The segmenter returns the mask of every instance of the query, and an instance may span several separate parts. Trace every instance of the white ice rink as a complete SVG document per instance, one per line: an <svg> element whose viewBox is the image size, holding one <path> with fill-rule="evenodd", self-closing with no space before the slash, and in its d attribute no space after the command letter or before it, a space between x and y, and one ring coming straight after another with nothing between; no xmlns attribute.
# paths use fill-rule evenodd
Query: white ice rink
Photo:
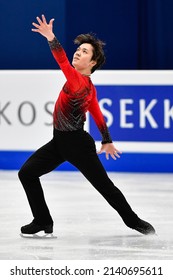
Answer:
<svg viewBox="0 0 173 280"><path fill-rule="evenodd" d="M3 260L173 260L173 174L157 174L109 173L110 178L114 181L115 185L119 187L136 213L142 218L152 223L157 232L158 236L144 236L137 232L126 227L117 213L108 204L102 197L86 180L79 172L53 172L41 178L47 202L54 220L54 234L57 235L57 239L46 240L26 239L20 237L20 227L25 224L31 222L32 218L29 206L22 187L18 179L16 171L0 171L0 259Z"/></svg>

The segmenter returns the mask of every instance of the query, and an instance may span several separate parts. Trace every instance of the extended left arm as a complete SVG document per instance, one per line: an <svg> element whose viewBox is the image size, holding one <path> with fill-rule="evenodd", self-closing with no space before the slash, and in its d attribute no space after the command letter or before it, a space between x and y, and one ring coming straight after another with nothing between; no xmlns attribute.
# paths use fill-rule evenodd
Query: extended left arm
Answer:
<svg viewBox="0 0 173 280"><path fill-rule="evenodd" d="M98 101L96 95L96 91L90 106L89 111L94 119L96 123L98 128L100 131L102 135L102 145L100 149L100 151L98 151L98 154L100 154L104 152L106 153L106 158L109 159L109 155L115 160L120 157L121 152L117 149L115 147L113 143L107 126L103 115L99 106Z"/></svg>

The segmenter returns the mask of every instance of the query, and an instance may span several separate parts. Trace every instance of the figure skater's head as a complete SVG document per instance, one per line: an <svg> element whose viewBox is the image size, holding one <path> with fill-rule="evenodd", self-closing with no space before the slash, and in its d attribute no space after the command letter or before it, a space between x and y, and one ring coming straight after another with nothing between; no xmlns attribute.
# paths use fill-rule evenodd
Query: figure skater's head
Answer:
<svg viewBox="0 0 173 280"><path fill-rule="evenodd" d="M95 35L89 33L87 34L81 34L76 37L74 41L74 43L78 45L79 46L76 51L74 55L73 62L72 64L75 66L75 64L76 64L74 60L78 58L83 52L87 53L90 57L90 64L91 68L90 69L92 74L96 69L102 68L101 67L105 62L105 57L103 48L105 44L104 42L97 38L96 37Z"/></svg>

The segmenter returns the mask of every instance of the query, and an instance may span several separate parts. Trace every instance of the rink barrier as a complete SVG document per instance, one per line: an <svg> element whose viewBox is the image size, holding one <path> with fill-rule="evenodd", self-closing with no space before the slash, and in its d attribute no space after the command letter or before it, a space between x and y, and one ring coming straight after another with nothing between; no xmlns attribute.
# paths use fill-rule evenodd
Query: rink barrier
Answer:
<svg viewBox="0 0 173 280"><path fill-rule="evenodd" d="M109 171L132 172L173 172L173 71L118 71L100 70L93 74L92 79L97 89L99 103L116 147L123 152L120 160L106 160L104 154L99 156L105 167ZM52 114L56 98L65 80L64 76L60 70L38 70L10 71L0 71L0 169L7 170L13 169L18 170L30 154L52 138ZM90 133L96 142L96 145L100 146L101 138L100 134L91 116L87 113L87 120L84 128ZM60 170L76 170L70 164L65 163L57 169Z"/></svg>
<svg viewBox="0 0 173 280"><path fill-rule="evenodd" d="M107 160L104 154L98 156L106 169L106 170L112 172L145 172L154 173L152 172L161 173L173 173L173 154L145 153L122 153L121 158L115 161L112 159ZM31 151L0 151L0 170L19 170L23 164L33 152ZM65 162L56 169L58 171L78 171L74 166L67 162Z"/></svg>

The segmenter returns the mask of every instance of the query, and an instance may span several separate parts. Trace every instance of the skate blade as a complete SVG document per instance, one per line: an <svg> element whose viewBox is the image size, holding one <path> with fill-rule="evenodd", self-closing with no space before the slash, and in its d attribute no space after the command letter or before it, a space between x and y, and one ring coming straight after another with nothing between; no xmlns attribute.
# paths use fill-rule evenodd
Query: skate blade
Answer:
<svg viewBox="0 0 173 280"><path fill-rule="evenodd" d="M38 239L55 239L58 237L56 236L51 233L41 235L39 234L25 234L21 233L20 236L23 238Z"/></svg>

